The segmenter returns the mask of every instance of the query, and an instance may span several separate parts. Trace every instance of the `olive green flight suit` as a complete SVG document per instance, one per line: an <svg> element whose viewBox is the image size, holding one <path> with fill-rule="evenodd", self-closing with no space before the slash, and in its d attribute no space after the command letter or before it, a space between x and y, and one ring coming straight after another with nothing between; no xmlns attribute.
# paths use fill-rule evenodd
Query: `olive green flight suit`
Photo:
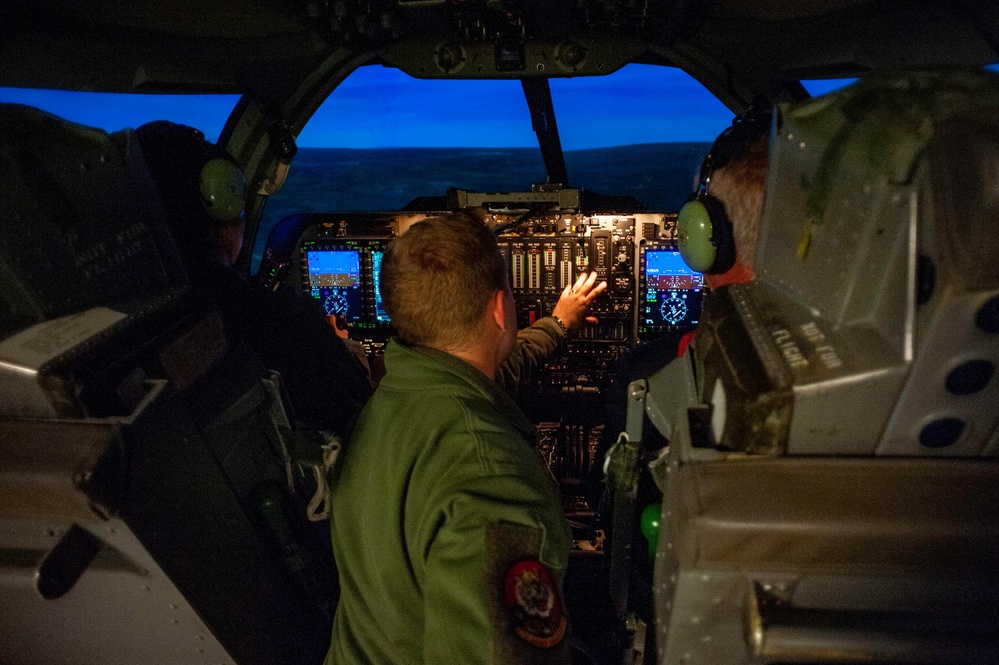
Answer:
<svg viewBox="0 0 999 665"><path fill-rule="evenodd" d="M393 340L385 351L386 375L363 411L354 434L333 472L331 525L333 545L342 587L327 663L448 663L568 662L568 632L560 595L571 538L555 480L534 447L534 428L505 391L472 366L448 354L430 349L407 347Z"/></svg>

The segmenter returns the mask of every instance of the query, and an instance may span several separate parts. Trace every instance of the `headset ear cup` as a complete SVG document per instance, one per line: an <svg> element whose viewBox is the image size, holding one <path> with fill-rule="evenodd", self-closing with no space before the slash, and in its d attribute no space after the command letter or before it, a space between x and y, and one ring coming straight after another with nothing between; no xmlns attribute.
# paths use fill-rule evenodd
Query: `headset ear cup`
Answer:
<svg viewBox="0 0 999 665"><path fill-rule="evenodd" d="M208 160L201 169L199 176L199 184L201 199L206 211L213 220L222 223L229 223L237 221L243 216L246 191L245 179L239 167L229 159L222 157L215 157Z"/></svg>
<svg viewBox="0 0 999 665"><path fill-rule="evenodd" d="M713 264L703 272L710 274L719 274L727 272L734 266L736 256L733 225L727 214L723 203L715 197L708 195L702 197L700 201L706 210L711 221L711 243L714 247L716 253Z"/></svg>
<svg viewBox="0 0 999 665"><path fill-rule="evenodd" d="M715 263L717 251L712 239L713 232L710 214L701 199L693 197L679 210L677 225L678 248L685 263L694 271L702 273L710 269Z"/></svg>
<svg viewBox="0 0 999 665"><path fill-rule="evenodd" d="M710 274L718 274L726 272L735 264L735 249L732 225L720 200L710 196L690 199L679 211L677 225L678 247L684 261L693 271Z"/></svg>

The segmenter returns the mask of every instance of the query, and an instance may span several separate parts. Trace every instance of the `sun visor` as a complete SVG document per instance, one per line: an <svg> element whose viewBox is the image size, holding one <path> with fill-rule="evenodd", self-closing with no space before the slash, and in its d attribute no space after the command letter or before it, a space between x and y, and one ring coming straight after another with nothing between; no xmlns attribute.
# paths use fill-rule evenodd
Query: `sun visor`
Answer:
<svg viewBox="0 0 999 665"><path fill-rule="evenodd" d="M713 403L714 433L720 447L735 450L789 454L978 456L999 454L997 428L999 329L999 78L989 72L963 69L872 75L840 91L807 102L780 105L781 122L773 142L754 283L726 287L711 295L697 334L702 400Z"/></svg>

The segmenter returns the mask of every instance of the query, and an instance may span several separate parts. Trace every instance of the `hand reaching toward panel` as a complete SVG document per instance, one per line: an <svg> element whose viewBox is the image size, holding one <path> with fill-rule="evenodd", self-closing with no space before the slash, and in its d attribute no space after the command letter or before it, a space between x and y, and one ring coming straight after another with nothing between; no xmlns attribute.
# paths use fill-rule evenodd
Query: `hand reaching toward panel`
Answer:
<svg viewBox="0 0 999 665"><path fill-rule="evenodd" d="M581 327L585 324L597 324L597 318L587 315L591 304L595 298L607 288L607 281L597 282L597 272L581 273L575 283L568 286L564 289L552 312L552 316L558 319L569 332Z"/></svg>

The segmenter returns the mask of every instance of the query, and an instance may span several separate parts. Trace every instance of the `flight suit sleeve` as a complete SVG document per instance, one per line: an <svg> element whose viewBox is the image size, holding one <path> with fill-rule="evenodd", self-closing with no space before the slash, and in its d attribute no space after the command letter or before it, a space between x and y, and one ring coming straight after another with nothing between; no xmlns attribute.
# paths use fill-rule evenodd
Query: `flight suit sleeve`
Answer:
<svg viewBox="0 0 999 665"><path fill-rule="evenodd" d="M515 348L497 372L495 380L509 394L516 396L538 373L547 360L566 349L567 333L550 317L545 317L540 319L531 326L518 332Z"/></svg>
<svg viewBox="0 0 999 665"><path fill-rule="evenodd" d="M560 505L550 506L550 496L534 487L530 478L517 473L482 477L473 486L456 494L427 554L424 593L425 626L424 663L569 663L568 622L562 601L561 585L568 556L568 533Z"/></svg>

